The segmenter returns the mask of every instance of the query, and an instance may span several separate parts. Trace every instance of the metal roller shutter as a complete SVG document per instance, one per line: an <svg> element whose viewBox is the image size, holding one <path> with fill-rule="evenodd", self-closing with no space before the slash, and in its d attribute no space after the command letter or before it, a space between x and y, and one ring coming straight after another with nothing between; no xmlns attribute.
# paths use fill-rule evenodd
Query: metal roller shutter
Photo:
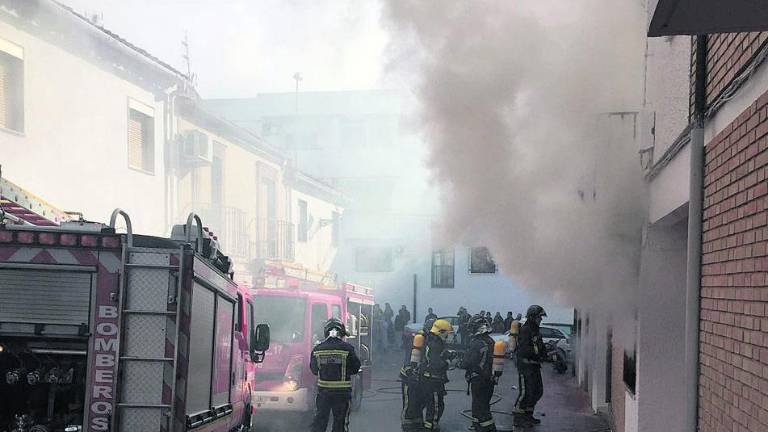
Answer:
<svg viewBox="0 0 768 432"><path fill-rule="evenodd" d="M14 322L71 325L89 324L92 278L90 273L82 272L24 270L0 269L0 322Z"/></svg>

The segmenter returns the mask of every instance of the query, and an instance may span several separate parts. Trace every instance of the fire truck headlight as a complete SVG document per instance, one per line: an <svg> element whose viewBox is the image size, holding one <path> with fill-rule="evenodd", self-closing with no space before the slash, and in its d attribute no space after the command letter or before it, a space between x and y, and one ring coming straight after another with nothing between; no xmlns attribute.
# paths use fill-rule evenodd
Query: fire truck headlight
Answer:
<svg viewBox="0 0 768 432"><path fill-rule="evenodd" d="M11 385L19 383L21 381L21 377L23 373L22 370L17 368L7 372L6 375L6 380L7 384L11 384Z"/></svg>
<svg viewBox="0 0 768 432"><path fill-rule="evenodd" d="M27 383L30 385L36 385L40 383L42 375L42 371L38 369L31 372L27 374Z"/></svg>
<svg viewBox="0 0 768 432"><path fill-rule="evenodd" d="M0 345L0 354L4 352L5 350L5 346L1 344Z"/></svg>
<svg viewBox="0 0 768 432"><path fill-rule="evenodd" d="M66 427L65 427L64 431L67 432L82 432L82 426L76 425L70 425Z"/></svg>

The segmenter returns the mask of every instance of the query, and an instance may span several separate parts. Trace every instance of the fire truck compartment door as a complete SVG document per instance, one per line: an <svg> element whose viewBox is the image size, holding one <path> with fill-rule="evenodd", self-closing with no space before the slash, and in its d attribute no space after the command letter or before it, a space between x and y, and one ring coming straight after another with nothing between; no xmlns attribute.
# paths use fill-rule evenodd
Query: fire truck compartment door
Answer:
<svg viewBox="0 0 768 432"><path fill-rule="evenodd" d="M43 324L47 326L77 326L89 324L89 313L91 302L92 274L88 272L0 268L0 331L25 331L29 324Z"/></svg>

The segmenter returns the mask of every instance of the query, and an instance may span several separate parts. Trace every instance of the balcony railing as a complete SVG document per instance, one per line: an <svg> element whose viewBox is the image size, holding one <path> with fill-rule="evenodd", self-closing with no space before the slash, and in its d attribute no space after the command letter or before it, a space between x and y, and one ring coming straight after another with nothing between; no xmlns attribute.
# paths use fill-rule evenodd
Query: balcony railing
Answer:
<svg viewBox="0 0 768 432"><path fill-rule="evenodd" d="M295 257L295 253L294 224L286 221L267 219L256 219L254 224L255 226L255 241L250 242L250 253L251 259L262 259L288 261L293 261Z"/></svg>
<svg viewBox="0 0 768 432"><path fill-rule="evenodd" d="M194 211L200 215L204 225L210 228L218 238L222 251L231 257L248 260L261 259L291 261L295 259L295 229L293 224L286 221L273 219L249 218L246 212L237 208L224 206L213 206L209 204L199 204L194 207Z"/></svg>

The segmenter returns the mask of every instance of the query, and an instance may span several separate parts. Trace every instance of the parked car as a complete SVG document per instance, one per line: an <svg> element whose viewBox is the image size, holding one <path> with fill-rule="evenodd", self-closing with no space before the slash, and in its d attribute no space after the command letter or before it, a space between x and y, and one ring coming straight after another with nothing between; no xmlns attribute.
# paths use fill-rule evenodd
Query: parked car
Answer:
<svg viewBox="0 0 768 432"><path fill-rule="evenodd" d="M566 353L570 353L571 349L569 339L565 332L549 324L540 325L540 333L545 344L550 343L555 343L560 347L566 351ZM509 331L502 333L494 333L490 336L496 341L500 340L507 341L509 337Z"/></svg>

